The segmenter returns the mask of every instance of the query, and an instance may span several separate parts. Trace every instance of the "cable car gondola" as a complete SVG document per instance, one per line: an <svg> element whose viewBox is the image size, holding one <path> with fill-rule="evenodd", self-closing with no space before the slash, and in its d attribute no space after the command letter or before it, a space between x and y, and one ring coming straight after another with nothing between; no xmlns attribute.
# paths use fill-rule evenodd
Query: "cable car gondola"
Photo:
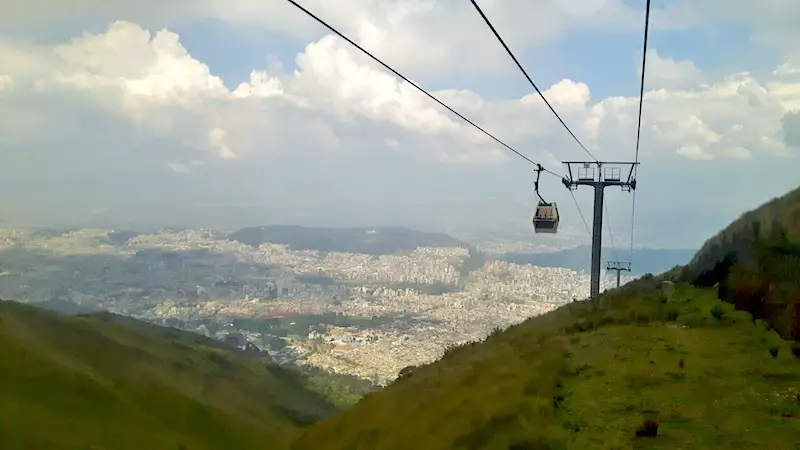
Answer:
<svg viewBox="0 0 800 450"><path fill-rule="evenodd" d="M533 219L534 232L539 233L556 233L558 228L559 220L557 206L555 202L552 203L540 202L538 203Z"/></svg>
<svg viewBox="0 0 800 450"><path fill-rule="evenodd" d="M543 169L540 164L537 169L537 177L535 183L535 191L539 199L532 221L535 233L556 233L558 228L559 220L559 216L557 206L555 202L549 203L543 199L539 192L539 180L541 172Z"/></svg>

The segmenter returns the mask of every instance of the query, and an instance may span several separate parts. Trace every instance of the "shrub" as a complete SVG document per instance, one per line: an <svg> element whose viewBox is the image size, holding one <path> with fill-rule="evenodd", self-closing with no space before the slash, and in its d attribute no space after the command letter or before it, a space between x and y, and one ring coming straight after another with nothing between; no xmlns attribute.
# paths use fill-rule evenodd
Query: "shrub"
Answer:
<svg viewBox="0 0 800 450"><path fill-rule="evenodd" d="M612 325L615 323L615 319L611 316L603 316L598 322L598 327L610 325Z"/></svg>
<svg viewBox="0 0 800 450"><path fill-rule="evenodd" d="M540 437L523 440L511 443L507 447L508 450L529 450L548 449L553 447L548 441Z"/></svg>
<svg viewBox="0 0 800 450"><path fill-rule="evenodd" d="M398 375L398 380L407 378L419 367L415 366L411 365L412 366L407 366L400 371Z"/></svg>
<svg viewBox="0 0 800 450"><path fill-rule="evenodd" d="M461 346L457 344L453 343L446 345L442 356L441 359L452 357Z"/></svg>
<svg viewBox="0 0 800 450"><path fill-rule="evenodd" d="M504 330L500 327L494 327L487 337L487 339L491 337L496 336L502 334Z"/></svg>
<svg viewBox="0 0 800 450"><path fill-rule="evenodd" d="M565 334L572 334L582 332L590 331L594 329L596 325L591 321L582 319L564 328Z"/></svg>
<svg viewBox="0 0 800 450"><path fill-rule="evenodd" d="M659 424L655 421L650 419L646 419L636 430L635 435L637 437L648 437L653 438L657 437L658 433Z"/></svg>
<svg viewBox="0 0 800 450"><path fill-rule="evenodd" d="M726 309L719 304L716 304L710 311L711 315L718 321L721 321L724 317L726 313Z"/></svg>

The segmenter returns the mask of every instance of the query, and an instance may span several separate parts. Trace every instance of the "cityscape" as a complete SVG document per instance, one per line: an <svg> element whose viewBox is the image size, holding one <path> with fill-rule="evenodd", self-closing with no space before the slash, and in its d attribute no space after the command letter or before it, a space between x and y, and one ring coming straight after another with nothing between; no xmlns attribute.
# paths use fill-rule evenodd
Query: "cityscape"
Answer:
<svg viewBox="0 0 800 450"><path fill-rule="evenodd" d="M102 310L199 333L242 347L256 348L282 364L309 365L338 373L354 375L381 385L391 382L403 368L437 360L448 346L481 339L497 328L502 329L588 295L589 275L564 268L519 265L500 260L473 261L473 250L463 246L421 246L391 255L298 249L279 243L245 244L213 230L168 230L147 234L117 232L113 230L85 229L61 233L36 230L0 230L0 298L26 302L74 313ZM602 280L604 290L616 282L609 277Z"/></svg>

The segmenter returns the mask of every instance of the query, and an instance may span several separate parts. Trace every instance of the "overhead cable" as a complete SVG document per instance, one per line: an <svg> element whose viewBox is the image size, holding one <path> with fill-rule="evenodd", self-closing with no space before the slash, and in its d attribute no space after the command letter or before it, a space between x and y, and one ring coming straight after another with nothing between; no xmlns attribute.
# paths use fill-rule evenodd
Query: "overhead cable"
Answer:
<svg viewBox="0 0 800 450"><path fill-rule="evenodd" d="M604 220L607 226L609 235L610 244L612 248L612 252L616 261L619 261L619 256L616 249L613 234L612 227L610 221L611 216L607 205L607 201L604 199L603 205L604 207L606 216Z"/></svg>
<svg viewBox="0 0 800 450"><path fill-rule="evenodd" d="M555 110L539 88L528 74L521 64L510 49L478 4L476 0L471 0L472 4L503 47L532 86L542 99L546 105L556 117L561 124L582 149L593 159L598 162L597 159L577 137Z"/></svg>
<svg viewBox="0 0 800 450"><path fill-rule="evenodd" d="M532 160L484 129L431 94L427 91L375 56L332 26L304 7L294 0L286 0L291 4L322 25L359 50L367 56L388 70L449 111L477 129L496 142L531 164L542 168L542 170L552 175L562 178L564 177L559 174L542 167L539 163Z"/></svg>
<svg viewBox="0 0 800 450"><path fill-rule="evenodd" d="M647 51L648 45L649 26L651 6L651 0L646 0L645 18L642 59L640 88L639 97L639 103L635 152L635 162L637 163L634 167L634 178L638 172L638 166L640 146L644 87L646 72ZM629 258L632 263L633 248L634 244L636 201L636 191L634 190L632 194L631 222L630 239L630 254Z"/></svg>

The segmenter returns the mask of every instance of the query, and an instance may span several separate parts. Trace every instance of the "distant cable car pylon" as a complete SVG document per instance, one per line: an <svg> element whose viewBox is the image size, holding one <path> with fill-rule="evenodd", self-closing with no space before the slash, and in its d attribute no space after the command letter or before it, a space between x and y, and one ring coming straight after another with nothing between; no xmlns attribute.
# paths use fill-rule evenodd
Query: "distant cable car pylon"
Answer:
<svg viewBox="0 0 800 450"><path fill-rule="evenodd" d="M616 287L620 287L621 271L631 272L631 262L613 261L608 261L606 269L608 271L616 271Z"/></svg>

